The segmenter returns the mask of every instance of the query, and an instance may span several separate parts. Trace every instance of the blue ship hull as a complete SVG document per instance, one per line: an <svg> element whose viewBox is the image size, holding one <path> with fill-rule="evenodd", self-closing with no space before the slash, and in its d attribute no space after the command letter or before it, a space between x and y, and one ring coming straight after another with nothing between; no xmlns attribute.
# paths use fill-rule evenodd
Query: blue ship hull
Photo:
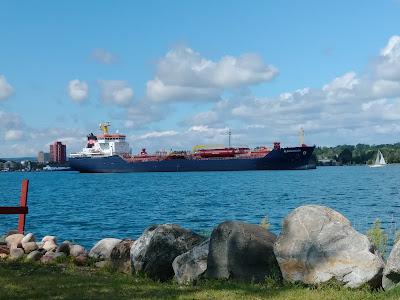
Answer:
<svg viewBox="0 0 400 300"><path fill-rule="evenodd" d="M200 171L233 171L256 170L296 170L315 169L315 162L311 161L311 156L315 147L308 147L298 147L275 149L270 152L265 156L260 158L230 158L196 159L166 159L158 161L148 161L144 162L140 161L130 162L117 155L106 157L78 157L70 158L69 162L72 169L83 173L116 173L139 172L177 172Z"/></svg>

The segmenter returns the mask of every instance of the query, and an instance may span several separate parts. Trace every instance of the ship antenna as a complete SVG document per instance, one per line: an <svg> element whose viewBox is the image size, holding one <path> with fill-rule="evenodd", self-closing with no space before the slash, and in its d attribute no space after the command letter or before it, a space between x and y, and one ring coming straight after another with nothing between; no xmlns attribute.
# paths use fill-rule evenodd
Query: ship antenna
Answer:
<svg viewBox="0 0 400 300"><path fill-rule="evenodd" d="M303 127L301 127L299 132L300 144L302 147L304 144L304 131Z"/></svg>
<svg viewBox="0 0 400 300"><path fill-rule="evenodd" d="M231 146L231 134L232 134L230 129L229 128L227 133L228 137L228 147L230 150Z"/></svg>

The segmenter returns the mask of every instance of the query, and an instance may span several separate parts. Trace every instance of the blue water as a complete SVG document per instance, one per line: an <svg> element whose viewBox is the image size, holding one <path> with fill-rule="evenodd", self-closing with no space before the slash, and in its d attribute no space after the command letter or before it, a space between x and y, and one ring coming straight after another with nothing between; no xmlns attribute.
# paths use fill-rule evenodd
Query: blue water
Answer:
<svg viewBox="0 0 400 300"><path fill-rule="evenodd" d="M316 170L300 171L270 171L224 172L100 174L81 174L73 172L0 173L0 206L13 206L18 204L21 180L25 178L30 180L27 223L26 230L34 233L38 238L49 234L58 236L59 240L69 239L90 248L97 240L106 237L137 238L149 224L175 223L204 234L211 232L212 228L224 220L239 220L259 224L264 215L268 216L272 231L279 233L283 219L291 210L301 205L312 203L327 205L337 210L350 219L356 229L365 233L377 217L381 219L384 226L390 234L400 228L400 166L393 166L371 169L364 166L354 167L321 167ZM16 227L18 216L0 215L0 234Z"/></svg>

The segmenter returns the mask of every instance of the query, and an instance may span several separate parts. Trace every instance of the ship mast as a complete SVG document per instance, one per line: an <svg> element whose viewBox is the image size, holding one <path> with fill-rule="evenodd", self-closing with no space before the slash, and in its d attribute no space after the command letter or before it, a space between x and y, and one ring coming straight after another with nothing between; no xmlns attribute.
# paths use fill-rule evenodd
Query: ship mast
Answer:
<svg viewBox="0 0 400 300"><path fill-rule="evenodd" d="M99 126L99 127L102 131L104 135L108 135L109 133L110 122L102 122L104 123L100 123Z"/></svg>
<svg viewBox="0 0 400 300"><path fill-rule="evenodd" d="M304 143L304 131L303 127L301 127L299 132L300 146L306 145Z"/></svg>
<svg viewBox="0 0 400 300"><path fill-rule="evenodd" d="M227 133L228 137L228 147L230 150L231 146L231 131L229 128Z"/></svg>

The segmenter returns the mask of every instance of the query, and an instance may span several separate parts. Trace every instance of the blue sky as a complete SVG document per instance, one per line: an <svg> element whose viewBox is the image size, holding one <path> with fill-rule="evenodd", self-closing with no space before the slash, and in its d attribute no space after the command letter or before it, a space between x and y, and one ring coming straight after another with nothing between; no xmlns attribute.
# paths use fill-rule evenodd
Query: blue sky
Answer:
<svg viewBox="0 0 400 300"><path fill-rule="evenodd" d="M254 146L279 140L286 145L298 143L298 128L305 127L307 143L321 145L398 142L400 130L400 40L400 1L278 1L141 1L1 1L0 5L0 147L0 156L34 155L56 139L66 142L70 151L76 151L84 144L85 134L91 131L97 132L98 123L106 120L112 122L113 129L126 133L134 151L144 146L154 150L165 148L186 149L197 143L226 143L225 130L232 127L234 144Z"/></svg>

